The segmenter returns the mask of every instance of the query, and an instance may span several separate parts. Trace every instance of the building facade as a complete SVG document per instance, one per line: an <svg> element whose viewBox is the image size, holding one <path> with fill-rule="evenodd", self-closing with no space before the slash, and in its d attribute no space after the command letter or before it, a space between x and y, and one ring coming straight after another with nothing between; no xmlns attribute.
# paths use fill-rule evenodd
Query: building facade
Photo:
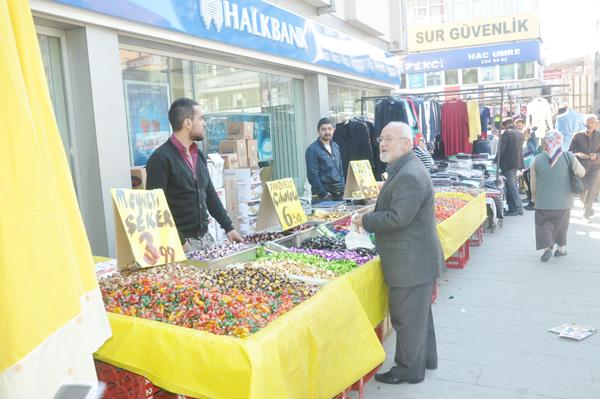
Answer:
<svg viewBox="0 0 600 399"><path fill-rule="evenodd" d="M406 0L407 42L408 53L403 59L402 66L406 76L401 89L410 92L421 92L483 87L507 86L515 88L539 85L541 81L541 61L539 35L538 0ZM517 92L519 96L527 93Z"/></svg>
<svg viewBox="0 0 600 399"><path fill-rule="evenodd" d="M80 206L94 254L114 256L114 221L110 188L131 187L130 167L144 165L150 153L170 135L167 109L174 99L185 96L195 99L203 107L208 127L205 151L212 152L224 136L224 121L253 121L262 165L271 166L274 178L292 177L301 188L307 175L303 151L316 137L316 120L329 115L338 122L361 113L356 97L386 94L400 86L400 73L396 57L390 52L403 49L400 0L381 0L369 3L357 0L275 0L268 2L257 0L169 0L155 1L127 0L116 2L73 0L30 0L56 116L68 157Z"/></svg>

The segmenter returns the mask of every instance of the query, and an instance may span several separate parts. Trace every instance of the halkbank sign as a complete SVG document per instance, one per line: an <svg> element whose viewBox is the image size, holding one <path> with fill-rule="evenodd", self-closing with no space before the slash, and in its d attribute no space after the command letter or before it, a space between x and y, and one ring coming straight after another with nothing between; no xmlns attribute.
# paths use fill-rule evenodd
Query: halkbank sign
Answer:
<svg viewBox="0 0 600 399"><path fill-rule="evenodd" d="M259 0L124 0L115 1L94 0L53 0L57 2L124 19L175 31L198 37L306 63L392 84L400 84L399 66L397 57L379 48L275 6L265 1Z"/></svg>
<svg viewBox="0 0 600 399"><path fill-rule="evenodd" d="M412 27L408 28L408 52L415 52L460 47L468 47L494 43L509 42L533 39L538 39L540 35L539 19L536 14L517 16L499 17L461 22L433 25Z"/></svg>

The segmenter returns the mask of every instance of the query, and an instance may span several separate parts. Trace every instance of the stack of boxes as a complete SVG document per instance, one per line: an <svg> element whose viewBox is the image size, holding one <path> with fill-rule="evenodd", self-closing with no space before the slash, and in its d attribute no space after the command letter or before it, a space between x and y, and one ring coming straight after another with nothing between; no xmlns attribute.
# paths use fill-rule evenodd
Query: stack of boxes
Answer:
<svg viewBox="0 0 600 399"><path fill-rule="evenodd" d="M241 234L246 235L255 232L258 213L262 192L262 185L260 177L260 169L246 169L230 169L224 171L224 178L228 201L227 202L227 209L229 214L233 221L235 227Z"/></svg>
<svg viewBox="0 0 600 399"><path fill-rule="evenodd" d="M228 122L228 130L227 139L219 142L219 151L225 162L225 169L249 168L254 169L258 168L258 159L257 142L254 138L254 124L251 122Z"/></svg>

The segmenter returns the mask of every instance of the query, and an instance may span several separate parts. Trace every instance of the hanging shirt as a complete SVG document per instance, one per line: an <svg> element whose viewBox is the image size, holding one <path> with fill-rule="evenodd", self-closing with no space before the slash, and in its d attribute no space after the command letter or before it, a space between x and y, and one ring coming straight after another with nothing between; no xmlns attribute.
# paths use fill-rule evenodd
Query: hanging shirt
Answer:
<svg viewBox="0 0 600 399"><path fill-rule="evenodd" d="M470 154L472 151L472 146L469 142L469 132L467 104L461 100L451 100L444 103L441 109L442 113L441 135L444 146L445 155L448 156L460 153L465 153Z"/></svg>
<svg viewBox="0 0 600 399"><path fill-rule="evenodd" d="M527 105L527 125L533 127L537 127L537 133L538 138L543 138L548 130L553 129L552 117L552 113L550 105L546 99L540 98L536 98Z"/></svg>
<svg viewBox="0 0 600 399"><path fill-rule="evenodd" d="M563 137L563 149L568 150L573 136L575 133L586 129L583 116L571 108L569 108L566 112L556 117L556 129L562 133Z"/></svg>
<svg viewBox="0 0 600 399"><path fill-rule="evenodd" d="M481 122L479 110L479 103L475 100L471 100L467 102L468 117L469 133L469 143L472 143L478 139L478 137L481 133Z"/></svg>
<svg viewBox="0 0 600 399"><path fill-rule="evenodd" d="M490 109L487 107L481 107L479 110L480 115L480 119L481 129L482 138L487 139L488 125L489 127L490 119Z"/></svg>

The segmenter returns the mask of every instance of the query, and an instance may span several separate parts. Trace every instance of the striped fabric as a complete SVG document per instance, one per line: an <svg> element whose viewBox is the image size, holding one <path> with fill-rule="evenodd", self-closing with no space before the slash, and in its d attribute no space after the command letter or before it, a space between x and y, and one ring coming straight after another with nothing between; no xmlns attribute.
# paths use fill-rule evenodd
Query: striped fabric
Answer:
<svg viewBox="0 0 600 399"><path fill-rule="evenodd" d="M431 156L428 152L428 151L418 146L417 145L414 149L415 154L423 164L428 171L429 171L433 168L434 162Z"/></svg>

